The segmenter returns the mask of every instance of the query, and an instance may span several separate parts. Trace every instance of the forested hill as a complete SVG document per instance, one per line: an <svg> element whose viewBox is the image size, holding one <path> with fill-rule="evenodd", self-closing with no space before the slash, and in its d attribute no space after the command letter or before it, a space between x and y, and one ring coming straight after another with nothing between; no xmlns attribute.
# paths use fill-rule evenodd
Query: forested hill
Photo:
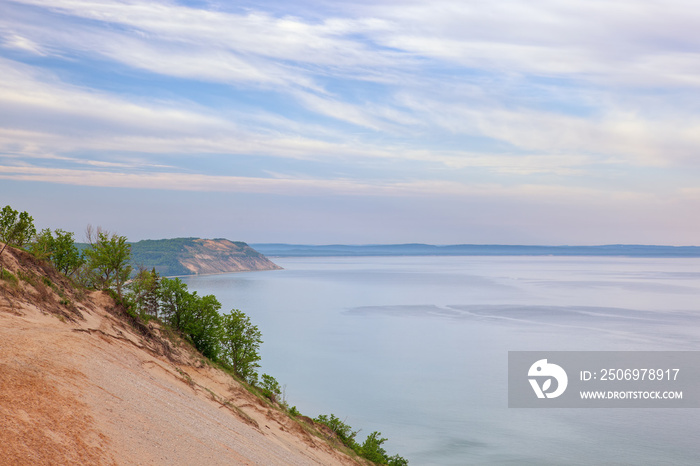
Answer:
<svg viewBox="0 0 700 466"><path fill-rule="evenodd" d="M260 253L243 242L236 242L225 239L175 238L158 240L144 240L131 244L132 264L136 268L141 266L149 270L153 268L162 276L170 276L268 270L276 270L281 268Z"/></svg>

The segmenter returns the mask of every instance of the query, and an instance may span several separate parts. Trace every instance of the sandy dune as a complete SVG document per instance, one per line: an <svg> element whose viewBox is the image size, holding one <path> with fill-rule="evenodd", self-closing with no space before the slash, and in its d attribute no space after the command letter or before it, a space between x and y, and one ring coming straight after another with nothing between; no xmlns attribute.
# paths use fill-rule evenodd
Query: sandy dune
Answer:
<svg viewBox="0 0 700 466"><path fill-rule="evenodd" d="M0 279L0 456L2 464L53 465L61 464L182 465L256 464L261 465L306 465L359 464L355 460L330 447L325 439L309 432L304 421L295 421L251 394L228 375L203 363L184 346L177 346L158 338L160 331L156 324L136 330L124 322L124 317L108 295L98 292L76 296L64 278L51 274L52 287L40 277L48 271L23 253L6 251L2 258L6 268L25 277L15 282Z"/></svg>

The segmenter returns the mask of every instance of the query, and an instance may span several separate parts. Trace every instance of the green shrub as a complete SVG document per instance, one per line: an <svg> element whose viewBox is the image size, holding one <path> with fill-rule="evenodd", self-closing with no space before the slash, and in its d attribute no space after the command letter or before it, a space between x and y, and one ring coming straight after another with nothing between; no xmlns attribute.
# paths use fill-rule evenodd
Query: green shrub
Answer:
<svg viewBox="0 0 700 466"><path fill-rule="evenodd" d="M42 276L42 281L46 286L50 288L63 299L66 299L65 292L54 283L46 276Z"/></svg>
<svg viewBox="0 0 700 466"><path fill-rule="evenodd" d="M409 462L404 458L397 454L393 456L388 458L388 460L387 464L390 466L408 466Z"/></svg>
<svg viewBox="0 0 700 466"><path fill-rule="evenodd" d="M0 272L0 279L7 281L14 285L18 285L19 281L17 277L8 270L4 269L3 268Z"/></svg>
<svg viewBox="0 0 700 466"><path fill-rule="evenodd" d="M398 455L388 457L385 450L381 445L388 440L381 437L381 433L375 431L368 436L361 446L354 440L359 431L353 431L351 427L331 413L329 416L324 415L320 415L313 420L326 426L332 430L342 442L346 446L350 448L360 456L373 462L379 464L387 464L391 466L407 466L409 461Z"/></svg>
<svg viewBox="0 0 700 466"><path fill-rule="evenodd" d="M36 280L37 276L31 272L27 273L22 272L21 270L17 272L17 277L23 281L35 287L36 287L37 282Z"/></svg>
<svg viewBox="0 0 700 466"><path fill-rule="evenodd" d="M267 374L263 374L261 377L262 380L260 389L261 388L264 396L274 402L278 402L278 398L281 394L281 388L279 384L275 378Z"/></svg>
<svg viewBox="0 0 700 466"><path fill-rule="evenodd" d="M53 233L48 227L36 235L30 248L31 253L40 259L45 259L50 261L58 271L69 277L71 276L84 264L85 260L83 255L76 245L73 238L74 234L71 232L66 232L60 229L56 229Z"/></svg>
<svg viewBox="0 0 700 466"><path fill-rule="evenodd" d="M387 459L385 450L380 446L388 439L382 438L380 432L375 431L370 434L360 448L360 456L376 463L385 464Z"/></svg>
<svg viewBox="0 0 700 466"><path fill-rule="evenodd" d="M351 448L356 445L355 438L356 434L360 431L353 431L352 428L333 414L328 415L330 416L320 415L313 420L328 427L336 434L343 444Z"/></svg>

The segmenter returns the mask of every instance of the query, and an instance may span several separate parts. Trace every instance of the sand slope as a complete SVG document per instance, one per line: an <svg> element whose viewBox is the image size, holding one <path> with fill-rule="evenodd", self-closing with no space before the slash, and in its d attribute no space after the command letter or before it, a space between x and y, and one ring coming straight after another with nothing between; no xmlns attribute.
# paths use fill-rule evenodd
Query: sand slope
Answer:
<svg viewBox="0 0 700 466"><path fill-rule="evenodd" d="M184 345L178 346L160 338L160 330L155 323L135 329L124 321L126 317L108 295L98 292L80 294L72 290L68 282L26 254L8 249L0 259L20 280L0 280L0 456L3 464L52 465L62 464L183 465L255 464L262 465L307 465L358 464L355 460L335 450L321 437L308 433L303 421L297 422L252 395L228 375L205 364Z"/></svg>

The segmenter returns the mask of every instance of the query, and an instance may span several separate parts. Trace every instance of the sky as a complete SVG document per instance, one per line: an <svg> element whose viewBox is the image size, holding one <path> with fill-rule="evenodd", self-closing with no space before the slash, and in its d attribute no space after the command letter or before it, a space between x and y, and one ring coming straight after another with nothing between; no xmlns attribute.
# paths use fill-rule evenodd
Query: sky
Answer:
<svg viewBox="0 0 700 466"><path fill-rule="evenodd" d="M700 11L695 0L390 0L354 1L0 0L0 204L30 212L38 228L63 228L82 238L87 223L139 240L191 236L261 242L374 244L419 242L437 244L635 244L700 245Z"/></svg>

